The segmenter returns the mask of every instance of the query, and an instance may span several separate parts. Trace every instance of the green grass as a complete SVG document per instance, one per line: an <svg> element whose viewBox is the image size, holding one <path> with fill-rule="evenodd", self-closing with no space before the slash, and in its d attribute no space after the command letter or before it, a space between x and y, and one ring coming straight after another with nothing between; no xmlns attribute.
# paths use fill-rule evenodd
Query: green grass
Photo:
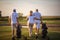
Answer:
<svg viewBox="0 0 60 40"><path fill-rule="evenodd" d="M42 20L48 24L60 24L60 20ZM22 20L18 22L22 23L20 24L27 24L27 21L25 20L26 21Z"/></svg>
<svg viewBox="0 0 60 40"><path fill-rule="evenodd" d="M12 36L11 38L12 34L11 31L11 27L7 26L0 26L0 40L11 40ZM50 40L60 40L60 27L48 27L48 35L50 38ZM35 30L33 30L33 35L31 39L28 35L28 29L26 28L22 28L22 38L18 40L24 40L23 36L28 36L26 37L30 40L36 40L35 37L35 36L34 34ZM40 32L39 39L41 40L41 32L42 30L40 28ZM16 38L16 40L17 40L17 39Z"/></svg>
<svg viewBox="0 0 60 40"><path fill-rule="evenodd" d="M43 18L43 21L47 22L49 24L60 24L60 18ZM21 24L25 24L26 26L27 22L26 17L21 17L20 16L19 21ZM8 23L8 18L0 18L0 24L8 24L9 22Z"/></svg>
<svg viewBox="0 0 60 40"><path fill-rule="evenodd" d="M60 20L55 21L57 20L42 20L48 23L46 24L60 24ZM27 23L27 21L25 20L20 20L19 23L26 25ZM0 21L0 24L8 24L8 21Z"/></svg>

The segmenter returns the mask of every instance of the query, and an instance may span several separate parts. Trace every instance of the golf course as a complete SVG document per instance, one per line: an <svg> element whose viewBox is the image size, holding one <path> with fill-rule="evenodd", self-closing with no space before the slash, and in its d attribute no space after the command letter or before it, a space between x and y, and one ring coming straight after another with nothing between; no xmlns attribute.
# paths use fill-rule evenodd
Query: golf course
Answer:
<svg viewBox="0 0 60 40"><path fill-rule="evenodd" d="M51 18L50 19L47 18L47 19L45 18L45 19L43 19L44 22L46 22L48 28L48 36L50 40L60 40L60 18L59 19ZM33 28L33 34L32 37L30 37L28 36L28 28L26 28L27 26L26 24L27 24L27 21L26 18L21 18L21 19L19 19L19 22L22 25L22 28L21 28L21 35L22 35L21 38L18 39L18 38L15 38L16 40L25 40L25 37L27 37L27 40L42 40L42 38L41 38L42 35L41 35L42 29L40 28L40 33L38 37L38 39L36 39L36 35L34 34L35 33L35 28ZM8 21L6 21L7 18L4 19L3 21L0 21L0 40L12 40L12 32L11 32L11 26L7 24L9 24L9 22ZM25 26L25 28L23 26ZM1 19L1 18L0 18ZM5 20L5 21L4 20Z"/></svg>

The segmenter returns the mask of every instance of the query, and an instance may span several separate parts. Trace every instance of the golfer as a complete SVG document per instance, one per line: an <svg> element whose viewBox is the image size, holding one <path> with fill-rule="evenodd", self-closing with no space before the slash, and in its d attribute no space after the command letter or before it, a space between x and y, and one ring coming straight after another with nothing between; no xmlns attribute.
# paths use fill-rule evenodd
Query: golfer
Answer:
<svg viewBox="0 0 60 40"><path fill-rule="evenodd" d="M30 11L30 13L29 17L27 17L29 29L28 28L29 32L29 36L31 37L32 36L32 32L34 23L35 17L32 15L33 11Z"/></svg>
<svg viewBox="0 0 60 40"><path fill-rule="evenodd" d="M33 17L34 15L36 17L35 21L36 29L36 34L35 32L36 35L39 34L40 24L41 22L42 24L42 20L41 13L39 13L38 9L35 10L37 11L33 13Z"/></svg>
<svg viewBox="0 0 60 40"><path fill-rule="evenodd" d="M18 15L15 8L14 10L13 8L13 13L11 14L9 18L10 18L11 23L12 33L12 37L13 39L16 35L16 28L18 24Z"/></svg>

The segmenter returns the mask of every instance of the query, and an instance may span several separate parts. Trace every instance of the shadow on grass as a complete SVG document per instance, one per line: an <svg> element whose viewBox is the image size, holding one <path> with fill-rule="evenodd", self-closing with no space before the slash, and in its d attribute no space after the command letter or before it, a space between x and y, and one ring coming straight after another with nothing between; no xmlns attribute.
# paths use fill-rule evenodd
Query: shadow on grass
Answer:
<svg viewBox="0 0 60 40"><path fill-rule="evenodd" d="M60 40L60 32L49 32L48 35L50 38L50 40Z"/></svg>
<svg viewBox="0 0 60 40"><path fill-rule="evenodd" d="M42 36L40 33L39 35L37 39L36 39L36 35L33 34L32 37L21 35L23 36L19 39L19 38L15 40L43 40L42 39L41 35ZM48 34L49 40L60 40L60 33L56 32L49 32Z"/></svg>
<svg viewBox="0 0 60 40"><path fill-rule="evenodd" d="M12 37L11 36L12 36L10 27L5 27L5 26L4 27L0 27L0 40L12 40ZM60 31L58 32L58 30L60 30L60 28L57 28L54 30L54 28L51 28L48 30L48 36L49 36L50 40L60 40ZM22 29L22 37L17 39L17 38L15 38L16 40L25 40L25 38L27 37L27 40L41 40L41 36L42 36L41 33L39 34L38 39L36 39L36 35L34 34L32 35L32 37L30 37L28 36L28 29ZM41 31L40 31L41 32ZM34 32L33 33L34 33Z"/></svg>
<svg viewBox="0 0 60 40"><path fill-rule="evenodd" d="M43 35L39 34L39 35L37 39L36 39L36 35L33 34L32 37L21 35L23 36L19 39L15 39L17 40L42 40L42 37L41 36ZM58 32L49 32L48 34L49 40L60 40L60 33Z"/></svg>

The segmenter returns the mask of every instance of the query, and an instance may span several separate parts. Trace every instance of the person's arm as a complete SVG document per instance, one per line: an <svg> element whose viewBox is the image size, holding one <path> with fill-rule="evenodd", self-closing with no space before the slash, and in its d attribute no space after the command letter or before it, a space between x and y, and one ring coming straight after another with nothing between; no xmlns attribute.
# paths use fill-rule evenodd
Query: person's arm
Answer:
<svg viewBox="0 0 60 40"><path fill-rule="evenodd" d="M19 18L17 16L17 23L19 23L19 19L18 21Z"/></svg>
<svg viewBox="0 0 60 40"><path fill-rule="evenodd" d="M41 23L42 24L43 23L42 20L42 16L40 17Z"/></svg>
<svg viewBox="0 0 60 40"><path fill-rule="evenodd" d="M27 22L29 20L28 16L27 18L26 16Z"/></svg>
<svg viewBox="0 0 60 40"><path fill-rule="evenodd" d="M17 20L17 24L19 24L19 17L17 12L16 16Z"/></svg>
<svg viewBox="0 0 60 40"><path fill-rule="evenodd" d="M40 16L41 24L43 24L43 22L42 17L40 12Z"/></svg>
<svg viewBox="0 0 60 40"><path fill-rule="evenodd" d="M26 19L29 20L29 18Z"/></svg>

